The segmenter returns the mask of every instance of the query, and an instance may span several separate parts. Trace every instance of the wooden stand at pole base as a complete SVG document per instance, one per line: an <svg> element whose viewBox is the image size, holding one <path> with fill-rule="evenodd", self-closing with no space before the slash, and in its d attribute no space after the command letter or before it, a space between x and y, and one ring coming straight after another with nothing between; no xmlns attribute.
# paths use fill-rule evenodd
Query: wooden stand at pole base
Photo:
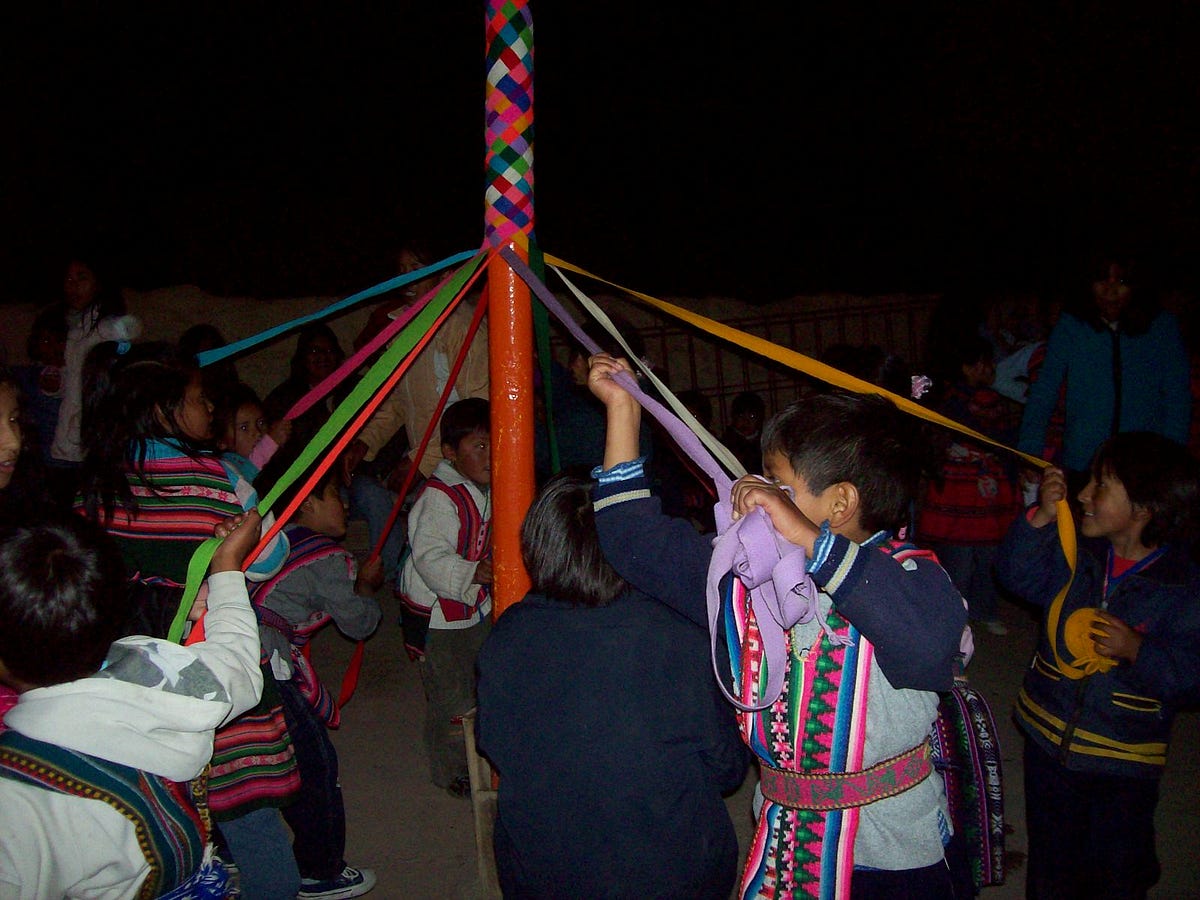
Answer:
<svg viewBox="0 0 1200 900"><path fill-rule="evenodd" d="M472 709L463 716L463 724L469 777L470 781L479 877L482 889L481 896L487 898L498 898L502 896L498 882L493 846L493 835L497 809L496 776L489 762L478 753L475 741L475 724L476 710Z"/></svg>

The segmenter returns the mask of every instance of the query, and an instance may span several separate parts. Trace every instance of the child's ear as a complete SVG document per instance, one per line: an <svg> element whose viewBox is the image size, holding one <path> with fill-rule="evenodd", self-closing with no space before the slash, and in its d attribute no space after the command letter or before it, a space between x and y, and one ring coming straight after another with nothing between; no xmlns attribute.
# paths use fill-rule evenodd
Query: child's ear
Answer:
<svg viewBox="0 0 1200 900"><path fill-rule="evenodd" d="M453 463L457 458L457 448L455 445L447 443L442 443L441 448L443 457Z"/></svg>
<svg viewBox="0 0 1200 900"><path fill-rule="evenodd" d="M855 485L849 482L839 482L833 486L833 494L828 512L828 517L831 530L836 532L840 529L855 522L859 513L860 498L859 493Z"/></svg>

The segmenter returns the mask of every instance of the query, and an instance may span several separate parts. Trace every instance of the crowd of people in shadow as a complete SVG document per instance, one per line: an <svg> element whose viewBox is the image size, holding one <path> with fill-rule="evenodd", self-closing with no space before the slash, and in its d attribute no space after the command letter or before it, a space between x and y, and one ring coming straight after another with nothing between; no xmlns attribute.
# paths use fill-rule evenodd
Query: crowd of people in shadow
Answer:
<svg viewBox="0 0 1200 900"><path fill-rule="evenodd" d="M787 624L783 657L765 647L762 609L728 578L707 586L719 490L662 426L639 414L617 373L648 383L608 331L586 324L599 355L573 341L539 372L533 457L538 495L521 532L533 592L493 627L487 322L470 334L478 293L459 306L308 496L289 484L274 509L299 504L283 528L255 509L299 460L354 383L353 375L297 416L290 411L343 364L348 353L327 323L300 329L288 371L261 397L229 359L201 367L197 355L229 343L213 322L190 326L171 341L147 341L100 260L73 258L63 267L62 296L35 316L22 364L0 369L0 839L0 885L18 897L96 895L153 882L160 896L354 898L376 886L374 871L348 862L337 750L338 704L310 664L304 646L329 623L352 640L368 640L392 598L427 698L424 740L432 782L456 797L470 796L462 718L478 707L479 745L500 774L496 856L506 896L599 896L728 897L738 876L737 845L722 800L758 765L758 833L740 888L750 897L845 880L853 897L975 896L986 839L967 831L932 762L927 735L970 654L969 625L1002 637L1017 615L1044 616L1044 631L1017 708L1025 749L1029 897L1143 896L1158 878L1152 823L1172 714L1200 700L1200 638L1194 557L1200 352L1131 258L1098 255L1063 294L948 292L934 312L921 361L872 343L823 346L820 361L881 389L883 398L858 395L797 374L799 401L773 410L771 393L748 386L730 398L691 388L677 397L750 473L733 486L736 518L762 511L798 557L815 590L806 617ZM438 285L432 276L373 307L351 353ZM812 804L813 771L868 796L856 807ZM1069 508L1082 538L1071 592L1054 524ZM64 863L83 820L114 849L102 866L92 854ZM907 397L963 426L959 431L900 415L887 396ZM904 759L894 793L865 788L853 775ZM213 535L224 539L193 602L193 553ZM371 553L346 550L347 517L365 521ZM401 273L427 267L431 256L414 242L396 260ZM612 317L637 358L646 354L636 327ZM783 693L756 708L762 690L783 672ZM90 691L102 701L84 717L77 712ZM825 840L852 819L849 841ZM132 709L123 737L116 706ZM1078 808L1068 829L1057 810Z"/></svg>

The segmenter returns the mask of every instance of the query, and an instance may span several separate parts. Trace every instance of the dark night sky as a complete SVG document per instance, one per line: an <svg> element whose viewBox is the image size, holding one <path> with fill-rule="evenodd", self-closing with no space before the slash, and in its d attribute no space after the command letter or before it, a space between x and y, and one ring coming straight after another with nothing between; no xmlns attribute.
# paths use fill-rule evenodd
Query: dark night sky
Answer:
<svg viewBox="0 0 1200 900"><path fill-rule="evenodd" d="M605 4L533 0L536 41L536 215L542 248L629 286L664 295L724 294L762 301L823 289L858 291L940 290L969 283L1042 287L1069 275L1074 257L1101 241L1133 249L1175 286L1194 287L1200 232L1198 116L1200 11L1185 4L995 2L894 5L890 10L829 4ZM430 4L77 4L2 14L3 140L3 297L36 300L59 281L55 255L74 245L111 252L122 283L139 289L190 281L214 292L267 296L352 292L389 275L393 250L407 235L420 235L440 254L474 246L483 234L483 4L452 2Z"/></svg>

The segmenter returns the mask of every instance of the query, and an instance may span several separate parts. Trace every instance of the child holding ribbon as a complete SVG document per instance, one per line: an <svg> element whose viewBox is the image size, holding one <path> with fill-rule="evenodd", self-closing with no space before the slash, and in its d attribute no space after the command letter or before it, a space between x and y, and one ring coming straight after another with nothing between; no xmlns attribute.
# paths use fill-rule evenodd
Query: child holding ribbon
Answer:
<svg viewBox="0 0 1200 900"><path fill-rule="evenodd" d="M765 479L747 475L732 486L732 515L738 519L768 518L767 536L786 553L772 574L788 623L775 619L778 653L768 651L772 616L754 611L738 592L743 581L721 572L719 615L705 605L714 545L687 522L663 516L649 489L637 443L641 408L619 379L630 370L626 362L601 353L591 358L588 384L607 412L606 450L592 499L602 551L616 572L634 586L697 623L712 625L717 674L739 694L743 737L759 759L762 807L739 890L742 898L792 896L952 900L955 890L945 851L953 833L942 779L934 774L928 735L938 712L938 692L951 689L966 617L965 603L932 555L890 537L904 520L919 481L921 458L898 409L882 397L830 392L811 396L782 410L765 425L762 440Z"/></svg>
<svg viewBox="0 0 1200 900"><path fill-rule="evenodd" d="M1082 511L1077 565L1073 578L1056 527L1058 503L1068 497L1064 470L1048 467L1040 484L1040 503L1013 524L998 554L997 574L1002 584L1020 597L1046 608L1045 626L1016 704L1016 720L1026 737L1024 768L1028 842L1027 898L1143 897L1158 880L1160 871L1154 845L1154 814L1175 710L1200 699L1200 569L1190 560L1187 546L1200 496L1198 466L1183 446L1151 432L1128 432L1111 437L1095 454L1089 480L1078 496Z"/></svg>

